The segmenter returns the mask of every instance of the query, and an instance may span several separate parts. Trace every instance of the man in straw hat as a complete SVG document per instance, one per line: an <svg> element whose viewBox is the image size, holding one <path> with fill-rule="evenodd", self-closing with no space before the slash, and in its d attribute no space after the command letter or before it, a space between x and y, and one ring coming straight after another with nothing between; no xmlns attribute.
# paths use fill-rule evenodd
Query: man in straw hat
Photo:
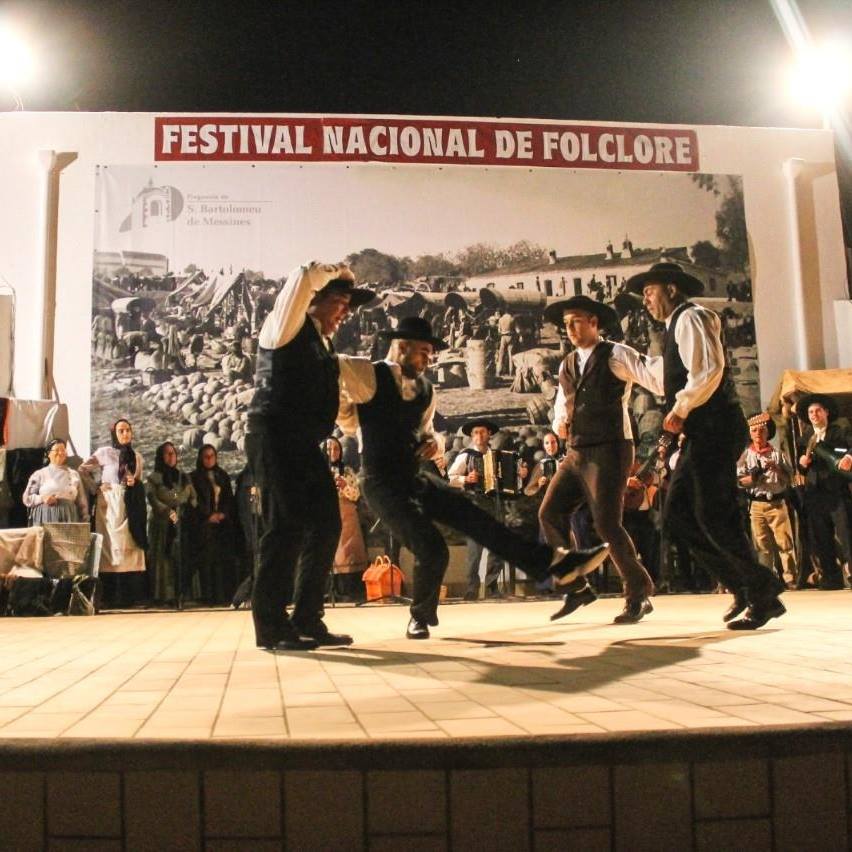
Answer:
<svg viewBox="0 0 852 852"><path fill-rule="evenodd" d="M558 583L566 583L595 569L607 555L607 545L574 553L521 539L438 477L421 469L420 463L439 454L442 442L432 427L436 404L433 388L424 375L434 352L445 347L444 341L433 336L429 322L419 317L403 318L396 329L381 332L392 343L386 360L373 363L363 358L340 357L343 398L338 423L350 435L360 427L362 442L361 492L393 536L415 555L411 616L406 633L408 639L429 639L429 627L438 625L437 612L440 587L449 558L447 546L434 521L442 522L481 542L493 552L539 580L553 575Z"/></svg>
<svg viewBox="0 0 852 852"><path fill-rule="evenodd" d="M793 587L797 579L797 568L792 528L784 495L792 482L792 469L780 450L774 447L770 442L776 431L775 423L767 412L759 412L747 420L751 441L741 455L737 463L738 485L748 493L749 511L752 539L760 562L773 570L776 556L780 560L783 578L788 587Z"/></svg>
<svg viewBox="0 0 852 852"><path fill-rule="evenodd" d="M554 413L553 429L567 441L567 451L547 489L538 515L546 540L553 546L566 546L571 515L587 502L598 537L610 543L611 557L622 579L625 602L623 611L614 620L620 624L636 623L653 610L650 598L654 591L653 581L637 557L635 546L623 526L624 493L635 457L628 406L634 380L647 384L654 381L643 356L631 348L601 336L602 330L610 337L619 337L621 329L615 309L581 294L547 306L544 319L564 329L574 349L562 362ZM597 599L586 579L578 579L568 590L562 607L552 618L560 618Z"/></svg>
<svg viewBox="0 0 852 852"><path fill-rule="evenodd" d="M314 262L293 269L260 330L255 379L256 391L249 409L246 450L254 481L260 490L263 530L259 543L259 570L253 586L252 609L257 646L269 649L306 650L321 645L345 645L353 642L350 636L331 634L322 619L325 588L341 529L337 491L319 443L332 433L339 406L339 370L330 339L349 311L373 299L372 291L355 287L353 274L345 264L327 265ZM287 617L286 606L293 601L292 619Z"/></svg>
<svg viewBox="0 0 852 852"><path fill-rule="evenodd" d="M489 449L491 437L499 431L498 425L487 418L477 418L462 425L462 433L470 438L470 445L459 453L448 471L448 480L451 486L465 490L470 499L486 511L494 512L495 508L492 500L484 495L481 459ZM473 538L466 538L467 557L466 564L468 580L468 586L464 595L465 600L475 600L479 597L480 581L479 572L482 555L486 553L486 574L484 582L487 596L498 597L500 593L496 586L503 567L503 561Z"/></svg>
<svg viewBox="0 0 852 852"><path fill-rule="evenodd" d="M736 462L749 435L725 356L720 319L715 313L688 301L703 292L703 282L685 272L678 264L662 262L627 280L627 291L643 296L643 303L652 318L667 325L662 356L654 359L654 368L660 373L668 411L662 427L669 432L686 435L678 463L673 473L663 512L663 527L675 534L725 587L735 594L735 600L723 617L731 630L754 630L786 612L779 596L785 585L774 573L756 561L737 506ZM745 610L744 618L734 619ZM658 386L648 388L658 393Z"/></svg>
<svg viewBox="0 0 852 852"><path fill-rule="evenodd" d="M813 549L820 568L819 588L825 590L844 589L843 575L837 563L837 557L848 563L852 557L852 544L849 526L849 490L847 482L852 465L852 435L848 426L838 422L839 409L834 398L820 393L809 393L796 402L796 413L800 420L812 428L805 450L799 460L799 469L805 476L804 502ZM839 553L834 541L839 542Z"/></svg>

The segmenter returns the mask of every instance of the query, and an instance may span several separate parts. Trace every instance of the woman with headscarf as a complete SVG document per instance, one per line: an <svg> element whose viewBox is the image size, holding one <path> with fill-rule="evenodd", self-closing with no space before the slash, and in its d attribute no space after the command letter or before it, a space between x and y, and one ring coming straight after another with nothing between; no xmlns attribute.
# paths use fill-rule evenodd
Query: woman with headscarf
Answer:
<svg viewBox="0 0 852 852"><path fill-rule="evenodd" d="M342 529L334 559L332 573L332 582L336 582L336 588L343 598L358 598L362 589L361 576L369 562L358 514L358 502L360 498L360 490L356 475L350 467L344 465L342 445L338 438L332 436L326 439L324 450L338 493Z"/></svg>
<svg viewBox="0 0 852 852"><path fill-rule="evenodd" d="M80 467L80 473L99 480L96 490L95 529L103 535L100 575L103 588L103 603L104 607L133 605L147 598L145 578L145 550L147 546L145 492L142 483L142 456L132 446L132 428L130 422L123 418L116 421L111 428L111 445L98 448Z"/></svg>
<svg viewBox="0 0 852 852"><path fill-rule="evenodd" d="M151 597L157 601L170 601L178 599L177 567L181 568L181 587L187 588L190 571L184 555L188 550L182 532L182 512L187 505L195 506L197 498L189 477L178 468L178 455L174 444L168 441L157 447L153 472L146 479L146 492L151 511L148 523L148 566Z"/></svg>
<svg viewBox="0 0 852 852"><path fill-rule="evenodd" d="M197 506L194 513L195 551L200 582L202 599L209 604L222 604L230 601L236 588L236 538L237 508L229 475L218 464L217 450L211 445L206 443L199 449L195 471L191 475L191 481L197 495Z"/></svg>
<svg viewBox="0 0 852 852"><path fill-rule="evenodd" d="M61 439L54 439L45 447L46 465L32 474L23 495L23 503L29 510L28 522L30 526L37 526L46 523L75 523L88 521L88 501L79 474L66 466L67 454L65 441Z"/></svg>

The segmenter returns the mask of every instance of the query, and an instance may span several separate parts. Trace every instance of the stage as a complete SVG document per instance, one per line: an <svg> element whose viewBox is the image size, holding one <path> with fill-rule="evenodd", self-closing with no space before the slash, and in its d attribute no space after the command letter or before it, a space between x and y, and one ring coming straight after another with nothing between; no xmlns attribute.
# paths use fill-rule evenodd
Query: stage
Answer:
<svg viewBox="0 0 852 852"><path fill-rule="evenodd" d="M303 848L469 848L557 848L723 848L731 837L752 848L846 848L848 811L846 752L852 747L852 628L850 592L800 592L784 595L789 614L750 634L727 631L720 622L727 595L655 597L655 612L635 626L612 625L621 600L603 599L559 623L547 620L559 601L445 604L430 641L406 641L407 610L401 606L335 607L325 617L331 629L353 633L355 646L304 653L268 653L254 648L250 612L225 610L102 614L96 618L0 619L0 778L14 777L12 801L40 812L32 827L0 817L0 835L11 830L22 848L63 838L111 840L135 849L134 838L183 839L190 848L219 837ZM77 803L70 817L53 806L53 789ZM256 803L248 816L236 806L245 798ZM311 824L333 806L337 819ZM630 816L639 803L645 815L640 826ZM648 835L655 824L667 837Z"/></svg>

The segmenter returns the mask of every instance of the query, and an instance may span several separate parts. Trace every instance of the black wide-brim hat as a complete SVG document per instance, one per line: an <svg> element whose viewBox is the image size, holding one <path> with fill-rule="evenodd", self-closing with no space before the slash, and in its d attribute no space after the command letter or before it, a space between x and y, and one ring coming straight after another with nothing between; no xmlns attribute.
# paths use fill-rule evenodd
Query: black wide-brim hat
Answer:
<svg viewBox="0 0 852 852"><path fill-rule="evenodd" d="M368 288L356 287L352 280L344 278L335 278L330 281L322 288L317 292L317 296L322 296L331 293L340 293L350 295L350 300L349 305L351 309L355 309L364 305L372 301L376 298L376 293Z"/></svg>
<svg viewBox="0 0 852 852"><path fill-rule="evenodd" d="M758 412L747 419L749 427L756 425L765 425L768 433L768 440L772 440L776 433L776 424L770 415L766 412Z"/></svg>
<svg viewBox="0 0 852 852"><path fill-rule="evenodd" d="M493 435L500 431L500 427L494 422L484 418L478 418L466 422L461 428L462 433L467 436L471 435L473 429L477 427L484 427Z"/></svg>
<svg viewBox="0 0 852 852"><path fill-rule="evenodd" d="M443 340L432 335L431 324L426 319L414 316L403 318L395 329L380 330L379 335L387 339L396 339L411 340L430 343L436 351L446 349L449 345Z"/></svg>
<svg viewBox="0 0 852 852"><path fill-rule="evenodd" d="M795 406L796 414L803 423L810 424L808 413L808 408L813 404L818 404L825 408L828 413L828 419L829 423L836 419L839 415L839 408L837 402L831 397L827 395L819 393L811 393L803 396L796 402Z"/></svg>
<svg viewBox="0 0 852 852"><path fill-rule="evenodd" d="M626 282L626 291L642 296L644 287L649 284L673 284L687 296L698 296L704 292L704 283L697 278L685 272L679 264L670 262L662 262L653 265L648 271L633 276Z"/></svg>
<svg viewBox="0 0 852 852"><path fill-rule="evenodd" d="M576 295L567 299L560 300L548 305L544 311L544 319L558 327L564 326L564 312L569 311L581 311L597 317L599 329L606 332L609 337L620 336L622 332L618 315L615 309L608 305L584 295Z"/></svg>

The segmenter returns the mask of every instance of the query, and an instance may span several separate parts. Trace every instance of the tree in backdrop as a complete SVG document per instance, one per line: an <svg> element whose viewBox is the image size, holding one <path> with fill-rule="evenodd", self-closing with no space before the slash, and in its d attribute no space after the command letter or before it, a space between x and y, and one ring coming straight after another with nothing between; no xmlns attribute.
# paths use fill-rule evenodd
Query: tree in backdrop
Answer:
<svg viewBox="0 0 852 852"><path fill-rule="evenodd" d="M421 255L412 263L411 270L411 274L416 278L431 276L451 276L458 275L459 271L458 265L444 253L434 254Z"/></svg>
<svg viewBox="0 0 852 852"><path fill-rule="evenodd" d="M531 267L547 263L548 257L547 250L542 246L527 240L521 240L503 249L491 243L475 243L457 252L455 259L461 271L468 276L477 275L509 267Z"/></svg>
<svg viewBox="0 0 852 852"><path fill-rule="evenodd" d="M716 213L716 235L720 251L720 265L733 269L749 271L748 237L744 212L744 197L741 177L734 175L719 176L708 174L692 174L692 179L699 187L722 199Z"/></svg>
<svg viewBox="0 0 852 852"><path fill-rule="evenodd" d="M691 255L695 263L711 269L718 269L721 262L721 251L715 244L707 240L699 240L691 247Z"/></svg>
<svg viewBox="0 0 852 852"><path fill-rule="evenodd" d="M411 262L408 258L402 258L382 252L373 248L367 248L346 256L346 261L354 273L357 280L385 286L391 286L405 281L409 276L409 266Z"/></svg>

